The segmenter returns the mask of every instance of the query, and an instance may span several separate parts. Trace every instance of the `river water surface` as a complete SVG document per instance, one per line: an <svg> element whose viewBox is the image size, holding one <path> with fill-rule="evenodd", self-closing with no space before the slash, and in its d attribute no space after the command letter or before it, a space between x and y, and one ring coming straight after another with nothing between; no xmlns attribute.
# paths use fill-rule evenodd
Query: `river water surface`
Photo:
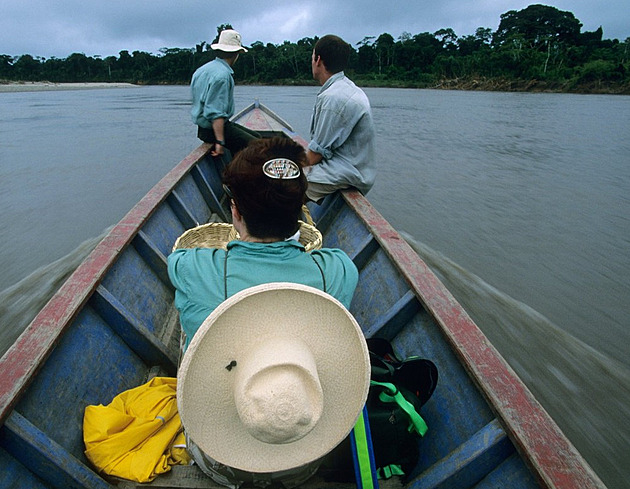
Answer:
<svg viewBox="0 0 630 489"><path fill-rule="evenodd" d="M630 97L379 89L368 89L377 128L378 179L368 198L438 274L611 489L628 487L630 464ZM168 171L199 143L189 119L188 87L139 87L123 89L14 93L0 93L0 353L7 348L52 293L96 243L107 228L117 222ZM306 138L317 87L238 87L235 92L238 109L257 98L290 122Z"/></svg>

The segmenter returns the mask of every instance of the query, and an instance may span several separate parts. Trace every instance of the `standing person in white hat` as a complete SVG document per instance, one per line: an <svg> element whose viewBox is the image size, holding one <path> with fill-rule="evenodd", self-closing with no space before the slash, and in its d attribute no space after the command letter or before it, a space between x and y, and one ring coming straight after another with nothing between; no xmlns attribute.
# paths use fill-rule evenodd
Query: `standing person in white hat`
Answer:
<svg viewBox="0 0 630 489"><path fill-rule="evenodd" d="M248 52L241 44L241 36L236 30L228 29L222 31L219 36L218 42L211 45L217 56L214 60L205 64L196 70L191 80L192 103L191 116L193 121L198 127L198 138L213 145L212 156L219 156L223 154L226 147L233 154L245 147L250 140L260 137L258 134L240 125L232 123L228 120L234 115L234 91L233 67L241 52Z"/></svg>

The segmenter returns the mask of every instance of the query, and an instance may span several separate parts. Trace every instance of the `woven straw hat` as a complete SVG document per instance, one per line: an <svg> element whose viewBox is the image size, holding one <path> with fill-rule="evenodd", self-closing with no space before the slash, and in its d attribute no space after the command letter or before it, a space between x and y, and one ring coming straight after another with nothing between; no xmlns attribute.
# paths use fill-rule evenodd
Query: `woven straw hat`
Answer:
<svg viewBox="0 0 630 489"><path fill-rule="evenodd" d="M318 459L329 452L347 436L355 424L367 398L370 378L369 356L364 336L354 317L333 297L315 288L293 283L272 283L249 288L229 298L213 311L195 335L183 358L178 375L177 394L179 412L187 434L208 456L225 465L250 472L261 473L275 472L301 466Z"/></svg>
<svg viewBox="0 0 630 489"><path fill-rule="evenodd" d="M241 45L241 37L240 33L234 30L228 29L222 31L219 36L218 43L212 44L210 47L214 50L220 50L226 52L237 52L235 51L247 52L247 49Z"/></svg>

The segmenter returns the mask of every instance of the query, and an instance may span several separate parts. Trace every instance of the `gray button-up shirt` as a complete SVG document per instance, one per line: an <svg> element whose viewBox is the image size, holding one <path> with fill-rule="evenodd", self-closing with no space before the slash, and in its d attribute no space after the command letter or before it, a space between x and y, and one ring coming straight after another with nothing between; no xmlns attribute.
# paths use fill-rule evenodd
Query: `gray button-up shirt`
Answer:
<svg viewBox="0 0 630 489"><path fill-rule="evenodd" d="M375 149L375 130L369 101L365 93L341 72L330 77L319 91L311 120L310 141L308 149L323 156L322 161L311 168L307 176L309 181L327 184L337 185L341 188L352 186L357 188L361 193L366 194L374 183L376 172Z"/></svg>

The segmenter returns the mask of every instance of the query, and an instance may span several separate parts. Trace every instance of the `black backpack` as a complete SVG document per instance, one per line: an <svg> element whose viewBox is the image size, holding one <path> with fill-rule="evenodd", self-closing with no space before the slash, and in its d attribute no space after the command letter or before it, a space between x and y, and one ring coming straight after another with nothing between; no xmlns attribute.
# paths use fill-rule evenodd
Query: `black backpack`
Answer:
<svg viewBox="0 0 630 489"><path fill-rule="evenodd" d="M389 341L379 338L372 338L367 340L371 363L371 378L372 382L366 403L376 466L380 478L387 478L392 475L410 474L419 458L419 441L426 430L426 425L419 415L420 409L429 399L437 386L438 372L434 362L414 356L402 359L395 353ZM349 482L354 479L354 468L349 436L326 457L320 469L320 474L326 479L332 481ZM394 398L401 395L404 399L398 397L399 403Z"/></svg>

